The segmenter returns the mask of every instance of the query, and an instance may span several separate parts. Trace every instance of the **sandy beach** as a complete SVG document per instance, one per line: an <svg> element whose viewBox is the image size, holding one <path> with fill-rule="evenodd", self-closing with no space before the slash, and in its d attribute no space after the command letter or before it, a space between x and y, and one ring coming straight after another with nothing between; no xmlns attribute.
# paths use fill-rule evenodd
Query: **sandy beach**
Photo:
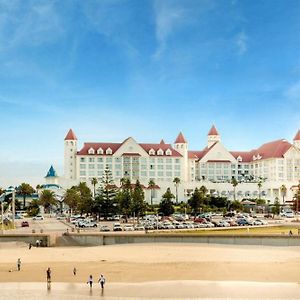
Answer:
<svg viewBox="0 0 300 300"><path fill-rule="evenodd" d="M30 251L26 245L13 243L1 243L0 248L0 282L45 282L46 268L51 267L53 282L82 283L86 282L89 274L93 274L95 280L102 272L106 277L108 282L115 283L131 283L180 280L236 281L277 282L299 282L300 268L300 247L275 247L187 244L143 244L90 247L42 248L33 247ZM17 258L22 258L21 272L17 272ZM74 276L72 272L75 266L78 274Z"/></svg>

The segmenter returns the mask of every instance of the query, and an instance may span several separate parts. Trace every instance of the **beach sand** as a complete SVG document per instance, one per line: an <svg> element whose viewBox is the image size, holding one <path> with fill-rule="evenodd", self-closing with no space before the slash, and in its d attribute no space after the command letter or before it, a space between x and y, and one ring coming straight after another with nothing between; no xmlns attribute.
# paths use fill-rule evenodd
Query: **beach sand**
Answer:
<svg viewBox="0 0 300 300"><path fill-rule="evenodd" d="M108 283L135 283L144 282L182 280L229 281L281 282L300 282L300 247L279 247L195 244L135 244L89 247L82 247L32 248L30 251L26 245L13 243L1 243L0 248L0 282L45 282L46 276L46 270L49 266L52 270L52 282L85 283L89 274L93 274L95 282L101 273L105 274ZM17 271L17 258L21 258L22 263L20 272ZM74 276L72 272L75 266L78 274Z"/></svg>

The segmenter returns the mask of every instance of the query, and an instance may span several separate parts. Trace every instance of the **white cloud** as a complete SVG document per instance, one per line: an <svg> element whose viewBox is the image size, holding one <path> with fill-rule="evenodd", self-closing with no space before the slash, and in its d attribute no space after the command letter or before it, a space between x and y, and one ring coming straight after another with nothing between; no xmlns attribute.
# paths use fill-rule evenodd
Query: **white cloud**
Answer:
<svg viewBox="0 0 300 300"><path fill-rule="evenodd" d="M53 1L42 2L40 1L13 1L2 1L0 4L0 51L9 50L15 47L26 45L31 45L35 46L47 42L51 42L57 40L57 38L61 37L64 32L63 17L58 13L57 4L59 2Z"/></svg>
<svg viewBox="0 0 300 300"><path fill-rule="evenodd" d="M248 38L248 37L245 33L244 31L243 31L239 33L236 38L236 44L238 48L238 52L241 56L242 55L247 52L248 48L247 44Z"/></svg>

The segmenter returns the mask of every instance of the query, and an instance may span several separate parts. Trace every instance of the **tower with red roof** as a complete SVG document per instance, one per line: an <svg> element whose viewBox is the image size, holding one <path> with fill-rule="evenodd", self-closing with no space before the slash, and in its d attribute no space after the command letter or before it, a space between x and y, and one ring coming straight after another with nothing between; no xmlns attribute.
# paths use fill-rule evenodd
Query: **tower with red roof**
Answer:
<svg viewBox="0 0 300 300"><path fill-rule="evenodd" d="M220 136L215 126L213 124L209 132L208 133L208 148L209 148L217 142L221 141L220 140Z"/></svg>
<svg viewBox="0 0 300 300"><path fill-rule="evenodd" d="M67 179L72 180L76 180L76 164L77 144L77 138L75 134L72 129L70 129L67 134L64 140L64 178Z"/></svg>
<svg viewBox="0 0 300 300"><path fill-rule="evenodd" d="M188 180L188 143L181 131L177 137L174 143L174 147L183 157L183 170L182 170L184 182Z"/></svg>
<svg viewBox="0 0 300 300"><path fill-rule="evenodd" d="M300 148L300 131L299 129L295 136L293 140L293 142L294 146L298 148L299 150Z"/></svg>

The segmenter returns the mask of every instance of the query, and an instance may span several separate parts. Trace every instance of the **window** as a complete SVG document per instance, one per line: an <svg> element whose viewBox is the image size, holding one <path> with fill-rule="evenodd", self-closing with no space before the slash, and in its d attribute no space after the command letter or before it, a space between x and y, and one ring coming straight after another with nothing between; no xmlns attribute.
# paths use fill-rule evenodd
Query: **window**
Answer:
<svg viewBox="0 0 300 300"><path fill-rule="evenodd" d="M115 169L116 169L120 170L121 168L121 164L115 164Z"/></svg>
<svg viewBox="0 0 300 300"><path fill-rule="evenodd" d="M113 160L115 160L115 163L120 163L121 162L121 158L119 157L117 157Z"/></svg>
<svg viewBox="0 0 300 300"><path fill-rule="evenodd" d="M159 170L163 170L163 165L158 165L157 168Z"/></svg>
<svg viewBox="0 0 300 300"><path fill-rule="evenodd" d="M167 155L169 156L172 155L172 151L169 149L167 149L166 154Z"/></svg>
<svg viewBox="0 0 300 300"><path fill-rule="evenodd" d="M172 172L168 171L166 173L167 178L168 177L172 177Z"/></svg>
<svg viewBox="0 0 300 300"><path fill-rule="evenodd" d="M153 176L154 178L155 174L155 171L150 171L149 174L149 176Z"/></svg>
<svg viewBox="0 0 300 300"><path fill-rule="evenodd" d="M86 169L86 165L84 164L80 164L80 169Z"/></svg>
<svg viewBox="0 0 300 300"><path fill-rule="evenodd" d="M166 169L168 170L172 170L172 165L166 165Z"/></svg>
<svg viewBox="0 0 300 300"><path fill-rule="evenodd" d="M95 158L89 158L89 162L94 162L95 160Z"/></svg>
<svg viewBox="0 0 300 300"><path fill-rule="evenodd" d="M112 150L113 149L109 148L106 150L106 154L111 155L112 154Z"/></svg>
<svg viewBox="0 0 300 300"><path fill-rule="evenodd" d="M89 164L88 167L90 169L95 169L95 165L93 164Z"/></svg>
<svg viewBox="0 0 300 300"><path fill-rule="evenodd" d="M157 155L163 155L164 153L162 149L160 149L157 151Z"/></svg>
<svg viewBox="0 0 300 300"><path fill-rule="evenodd" d="M80 160L80 162L85 162L85 158L83 157L81 157Z"/></svg>
<svg viewBox="0 0 300 300"><path fill-rule="evenodd" d="M95 171L89 171L89 176L95 176Z"/></svg>
<svg viewBox="0 0 300 300"><path fill-rule="evenodd" d="M150 155L155 155L155 150L154 149L150 149L149 154Z"/></svg>
<svg viewBox="0 0 300 300"><path fill-rule="evenodd" d="M180 165L175 165L175 170L180 170Z"/></svg>
<svg viewBox="0 0 300 300"><path fill-rule="evenodd" d="M102 158L97 158L98 163L99 162L103 162L103 158L101 157Z"/></svg>
<svg viewBox="0 0 300 300"><path fill-rule="evenodd" d="M86 176L86 171L80 171L80 176Z"/></svg>
<svg viewBox="0 0 300 300"><path fill-rule="evenodd" d="M97 150L97 154L103 154L103 149L101 147Z"/></svg>
<svg viewBox="0 0 300 300"><path fill-rule="evenodd" d="M162 178L163 174L163 171L159 171L157 172L158 176L161 176Z"/></svg>
<svg viewBox="0 0 300 300"><path fill-rule="evenodd" d="M100 176L104 175L103 174L103 171L97 171L97 175Z"/></svg>
<svg viewBox="0 0 300 300"><path fill-rule="evenodd" d="M107 163L111 163L112 161L112 157L107 157L106 160Z"/></svg>
<svg viewBox="0 0 300 300"><path fill-rule="evenodd" d="M180 163L180 159L175 159L175 163Z"/></svg>
<svg viewBox="0 0 300 300"><path fill-rule="evenodd" d="M95 150L92 148L91 147L88 151L88 154L95 154Z"/></svg>
<svg viewBox="0 0 300 300"><path fill-rule="evenodd" d="M180 177L180 172L176 171L178 172L174 172L174 176L179 177Z"/></svg>
<svg viewBox="0 0 300 300"><path fill-rule="evenodd" d="M168 164L172 163L172 159L171 158L167 158L166 161L167 165Z"/></svg>
<svg viewBox="0 0 300 300"><path fill-rule="evenodd" d="M97 169L103 169L103 164L97 164Z"/></svg>
<svg viewBox="0 0 300 300"><path fill-rule="evenodd" d="M163 163L163 158L158 158L157 161L159 163Z"/></svg>

